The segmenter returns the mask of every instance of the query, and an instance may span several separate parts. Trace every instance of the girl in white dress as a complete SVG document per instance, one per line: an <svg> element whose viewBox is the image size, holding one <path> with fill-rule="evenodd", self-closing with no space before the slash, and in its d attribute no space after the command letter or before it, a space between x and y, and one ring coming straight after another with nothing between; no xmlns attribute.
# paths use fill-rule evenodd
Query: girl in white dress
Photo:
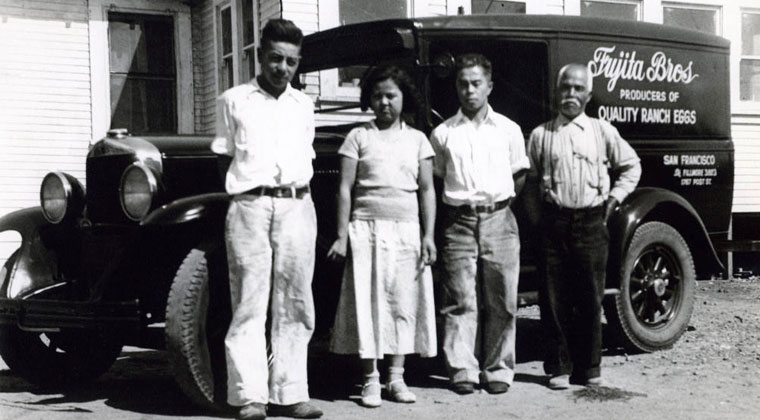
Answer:
<svg viewBox="0 0 760 420"><path fill-rule="evenodd" d="M361 360L364 378L361 403L369 408L381 405L381 388L377 360L389 356L386 392L391 400L407 403L416 402L416 397L408 388L403 379L405 354L418 353L423 357L434 357L437 351L432 277L429 265L435 262L436 254L433 232L435 216L435 200L432 176L433 150L424 134L406 124L401 117L403 113L416 111L416 94L408 76L397 66L373 68L362 85L361 98L362 109L371 108L376 116L374 120L351 130L338 152L341 156L341 171L338 208L338 237L328 252L329 258L346 261L337 313L331 341L331 351L342 354L358 354Z"/></svg>

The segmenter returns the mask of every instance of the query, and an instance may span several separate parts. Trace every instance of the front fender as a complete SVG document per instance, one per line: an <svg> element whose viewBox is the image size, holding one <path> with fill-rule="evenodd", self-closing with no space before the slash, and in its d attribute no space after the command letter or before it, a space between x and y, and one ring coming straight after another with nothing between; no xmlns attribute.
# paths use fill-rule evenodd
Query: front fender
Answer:
<svg viewBox="0 0 760 420"><path fill-rule="evenodd" d="M45 227L53 227L44 218L40 207L34 207L15 211L0 218L0 232L7 231L16 231L21 235L22 241L20 247L6 263L7 272L0 285L0 296L10 298L20 297L31 291L40 289L55 284L54 275L57 271L57 260L54 252L46 247L42 239L41 231Z"/></svg>
<svg viewBox="0 0 760 420"><path fill-rule="evenodd" d="M655 220L667 223L675 228L685 239L694 257L697 272L703 275L708 275L725 269L716 252L703 221L693 206L684 198L673 191L654 187L643 187L637 189L627 197L609 223L611 242L611 262L618 264L612 265L610 271L617 273L619 268L619 263L629 246L635 231L642 223Z"/></svg>
<svg viewBox="0 0 760 420"><path fill-rule="evenodd" d="M226 193L209 193L178 199L155 210L146 216L140 224L146 226L174 225L202 219L215 217L223 219L225 215L232 196Z"/></svg>

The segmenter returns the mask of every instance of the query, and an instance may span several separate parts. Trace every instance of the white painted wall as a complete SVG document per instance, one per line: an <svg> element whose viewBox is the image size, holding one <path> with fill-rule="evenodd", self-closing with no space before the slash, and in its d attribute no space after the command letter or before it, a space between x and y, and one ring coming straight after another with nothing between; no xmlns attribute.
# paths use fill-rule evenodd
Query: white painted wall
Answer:
<svg viewBox="0 0 760 420"><path fill-rule="evenodd" d="M92 134L91 123L91 88L89 42L86 0L30 1L0 0L0 216L18 209L39 206L39 185L45 174L52 170L63 170L84 181L85 175L85 157ZM18 245L18 236L0 235L0 264Z"/></svg>

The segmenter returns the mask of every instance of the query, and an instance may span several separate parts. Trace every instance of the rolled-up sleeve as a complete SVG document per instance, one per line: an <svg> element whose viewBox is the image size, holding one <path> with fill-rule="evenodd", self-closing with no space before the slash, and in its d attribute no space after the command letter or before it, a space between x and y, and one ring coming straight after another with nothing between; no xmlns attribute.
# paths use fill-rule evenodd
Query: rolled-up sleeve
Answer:
<svg viewBox="0 0 760 420"><path fill-rule="evenodd" d="M540 158L539 144L541 137L542 129L541 125L532 131L529 137L527 152L530 164L530 168L528 173L529 177L534 178L538 178L538 170L540 163L541 165Z"/></svg>
<svg viewBox="0 0 760 420"><path fill-rule="evenodd" d="M640 179L642 171L639 157L629 143L621 137L617 129L613 126L605 123L604 127L606 134L605 138L609 141L608 148L611 167L612 171L617 174L617 178L610 190L610 196L614 197L618 202L622 202L636 187Z"/></svg>
<svg viewBox="0 0 760 420"><path fill-rule="evenodd" d="M235 151L234 142L234 138L235 128L229 104L225 96L217 97L216 107L215 137L211 145L211 149L214 153L219 154L233 156Z"/></svg>
<svg viewBox="0 0 760 420"><path fill-rule="evenodd" d="M434 152L433 163L433 167L434 175L441 178L444 178L446 174L446 154L441 141L441 126L433 130L430 137L430 143Z"/></svg>
<svg viewBox="0 0 760 420"><path fill-rule="evenodd" d="M531 165L528 157L526 153L525 142L521 129L515 124L510 130L509 138L510 142L510 163L513 174L523 170L529 169Z"/></svg>

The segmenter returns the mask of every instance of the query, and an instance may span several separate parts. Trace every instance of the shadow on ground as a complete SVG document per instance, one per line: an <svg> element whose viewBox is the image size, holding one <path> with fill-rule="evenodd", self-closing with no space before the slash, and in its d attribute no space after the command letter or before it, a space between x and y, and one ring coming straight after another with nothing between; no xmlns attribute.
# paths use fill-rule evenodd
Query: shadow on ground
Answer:
<svg viewBox="0 0 760 420"><path fill-rule="evenodd" d="M124 351L109 371L93 383L70 389L51 391L39 389L7 370L0 371L0 405L21 406L31 411L88 411L77 404L103 400L107 406L131 412L167 416L214 415L195 406L186 398L175 382L166 359L166 352L134 349ZM336 355L328 352L328 340L326 334L320 334L312 341L309 360L310 393L314 399L330 401L355 399L360 392L361 372L357 357ZM406 379L410 386L426 388L448 388L448 378L441 350L442 337L439 337L439 356L427 359L411 355L406 362ZM533 318L518 318L517 333L517 362L524 363L541 360L544 348L539 321ZM514 381L525 383L544 383L545 377L541 375L517 374ZM33 398L24 397L24 401L12 401L1 394L31 393ZM381 361L380 369L383 374L385 369Z"/></svg>

